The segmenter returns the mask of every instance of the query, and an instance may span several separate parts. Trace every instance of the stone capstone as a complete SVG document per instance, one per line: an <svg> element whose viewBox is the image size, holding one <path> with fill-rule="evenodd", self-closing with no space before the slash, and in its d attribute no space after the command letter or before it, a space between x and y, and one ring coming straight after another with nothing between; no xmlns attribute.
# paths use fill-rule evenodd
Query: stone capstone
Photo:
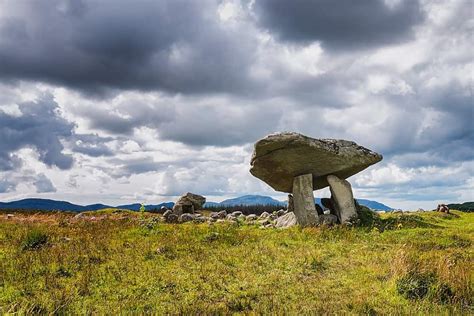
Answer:
<svg viewBox="0 0 474 316"><path fill-rule="evenodd" d="M256 142L251 162L250 173L265 182L277 191L293 193L293 177L308 174L312 175L312 185L314 190L323 188L329 185L327 175L334 175L342 179L349 177L382 160L382 156L351 141L331 139L315 139L296 133L285 132L270 135Z"/></svg>

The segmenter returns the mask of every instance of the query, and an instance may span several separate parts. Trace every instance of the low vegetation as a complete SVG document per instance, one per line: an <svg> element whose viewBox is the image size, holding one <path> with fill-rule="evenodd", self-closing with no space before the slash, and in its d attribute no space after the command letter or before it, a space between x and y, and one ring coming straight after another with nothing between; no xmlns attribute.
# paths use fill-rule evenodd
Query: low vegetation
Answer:
<svg viewBox="0 0 474 316"><path fill-rule="evenodd" d="M12 217L0 212L0 313L91 314L141 313L172 314L365 314L424 314L429 315L473 313L473 270L474 214L454 211L450 214L431 212L408 214L383 214L380 218L367 212L357 227L335 227L276 229L261 229L257 226L225 223L211 225L189 223L177 225L162 223L158 214L106 210L77 216L66 213L14 213Z"/></svg>

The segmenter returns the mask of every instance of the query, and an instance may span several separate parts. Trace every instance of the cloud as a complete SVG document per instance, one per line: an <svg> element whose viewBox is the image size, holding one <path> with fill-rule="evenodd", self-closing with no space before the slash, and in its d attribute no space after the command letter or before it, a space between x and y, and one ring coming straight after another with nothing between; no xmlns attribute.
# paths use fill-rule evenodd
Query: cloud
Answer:
<svg viewBox="0 0 474 316"><path fill-rule="evenodd" d="M49 166L56 166L61 169L68 169L72 167L73 161L72 156L63 153L64 148L60 139L71 137L74 125L62 118L58 112L58 106L51 95L46 94L37 100L32 102L28 102L19 104L20 116L10 115L0 110L0 137L2 140L0 143L0 170L11 170L20 166L20 160L14 153L15 151L25 147L33 147L37 151L40 161Z"/></svg>
<svg viewBox="0 0 474 316"><path fill-rule="evenodd" d="M50 179L45 176L43 173L39 174L37 178L33 183L36 188L36 192L39 193L56 192L56 189Z"/></svg>
<svg viewBox="0 0 474 316"><path fill-rule="evenodd" d="M335 50L365 49L390 44L400 43L412 37L413 27L421 22L423 18L419 2L414 0L396 1L369 0L357 1L346 0L340 1L336 4L329 0L314 0L310 1L298 0L294 1L276 0L255 1L254 8L260 25L274 34L279 38L285 41L301 43L320 41L324 47Z"/></svg>
<svg viewBox="0 0 474 316"><path fill-rule="evenodd" d="M169 0L156 1L142 0L135 1L97 0L64 1L56 0L45 2L30 0L19 2L1 2L0 9L4 12L0 21L0 76L7 80L16 79L48 82L78 89L89 94L103 94L112 90L162 90L172 92L200 93L205 92L233 92L250 86L246 71L252 59L252 38L225 27L217 20L217 2L212 0L199 1Z"/></svg>

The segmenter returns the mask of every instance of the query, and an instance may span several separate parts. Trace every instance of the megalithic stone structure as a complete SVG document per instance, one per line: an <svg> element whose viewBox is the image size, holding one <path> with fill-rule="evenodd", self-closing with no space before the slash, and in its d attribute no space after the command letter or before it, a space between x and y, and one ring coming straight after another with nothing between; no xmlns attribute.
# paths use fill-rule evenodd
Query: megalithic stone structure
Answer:
<svg viewBox="0 0 474 316"><path fill-rule="evenodd" d="M345 202L348 195L352 195L351 187L345 179L382 160L382 156L351 141L331 139L315 139L297 133L285 132L270 135L256 142L252 158L250 171L252 175L264 181L274 189L282 192L293 193L294 210L298 223L303 226L315 225L318 221L318 216L314 207L309 207L310 202L314 205L312 190L324 188L334 182L331 187L335 206L338 210L339 222L347 222L349 218L353 216L353 206L347 208Z"/></svg>

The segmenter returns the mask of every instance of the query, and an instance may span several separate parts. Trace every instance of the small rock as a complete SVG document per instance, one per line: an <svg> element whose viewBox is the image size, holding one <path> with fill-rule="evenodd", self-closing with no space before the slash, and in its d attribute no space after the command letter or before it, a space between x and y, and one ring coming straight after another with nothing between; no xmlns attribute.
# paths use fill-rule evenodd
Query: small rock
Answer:
<svg viewBox="0 0 474 316"><path fill-rule="evenodd" d="M204 223L210 218L208 218L204 216L199 216L194 218L194 222L199 223Z"/></svg>
<svg viewBox="0 0 474 316"><path fill-rule="evenodd" d="M255 214L251 214L247 216L246 219L248 221L253 221L257 220L258 216Z"/></svg>
<svg viewBox="0 0 474 316"><path fill-rule="evenodd" d="M183 222L181 223L192 221L196 218L196 216L192 214L188 213L184 213L179 216L179 222Z"/></svg>
<svg viewBox="0 0 474 316"><path fill-rule="evenodd" d="M263 212L260 216L260 219L264 219L269 217L271 215L267 212Z"/></svg>
<svg viewBox="0 0 474 316"><path fill-rule="evenodd" d="M213 217L209 217L208 220L209 222L213 222L212 223L217 221L218 219Z"/></svg>
<svg viewBox="0 0 474 316"><path fill-rule="evenodd" d="M231 213L232 216L237 217L243 214L241 211L233 211L235 212Z"/></svg>
<svg viewBox="0 0 474 316"><path fill-rule="evenodd" d="M165 222L170 223L177 223L179 219L179 216L171 212L170 211L170 215L169 213L166 217L163 218L165 218Z"/></svg>
<svg viewBox="0 0 474 316"><path fill-rule="evenodd" d="M84 213L79 213L73 217L75 218L76 219L77 219L85 217Z"/></svg>
<svg viewBox="0 0 474 316"><path fill-rule="evenodd" d="M297 225L296 217L294 213L292 212L288 212L288 213L278 218L276 221L275 227L280 228L286 228Z"/></svg>
<svg viewBox="0 0 474 316"><path fill-rule="evenodd" d="M223 219L219 219L215 222L218 223L223 223L227 221Z"/></svg>
<svg viewBox="0 0 474 316"><path fill-rule="evenodd" d="M269 219L262 219L264 220L260 220L258 223L263 226L265 226L272 223L271 222Z"/></svg>
<svg viewBox="0 0 474 316"><path fill-rule="evenodd" d="M285 214L285 210L283 209L281 209L276 212L277 217L283 216Z"/></svg>
<svg viewBox="0 0 474 316"><path fill-rule="evenodd" d="M14 214L8 214L6 215L7 219L13 218L14 216Z"/></svg>
<svg viewBox="0 0 474 316"><path fill-rule="evenodd" d="M165 206L161 206L160 211L164 213L165 212L169 209Z"/></svg>
<svg viewBox="0 0 474 316"><path fill-rule="evenodd" d="M337 216L332 214L324 214L319 216L320 224L328 225L329 226L337 224L338 220Z"/></svg>
<svg viewBox="0 0 474 316"><path fill-rule="evenodd" d="M276 220L278 217L278 215L276 214L271 214L268 218L271 220Z"/></svg>
<svg viewBox="0 0 474 316"><path fill-rule="evenodd" d="M210 214L210 218L212 218L216 220L220 218L219 213L217 212L213 212Z"/></svg>

